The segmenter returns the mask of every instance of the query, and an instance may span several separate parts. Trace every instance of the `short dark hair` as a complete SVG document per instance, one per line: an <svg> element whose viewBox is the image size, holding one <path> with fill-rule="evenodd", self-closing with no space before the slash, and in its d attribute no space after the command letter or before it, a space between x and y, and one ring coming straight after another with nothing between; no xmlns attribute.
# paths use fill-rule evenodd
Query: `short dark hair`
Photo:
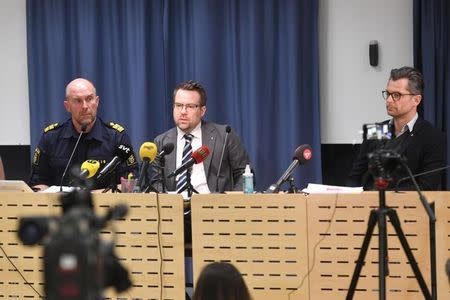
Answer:
<svg viewBox="0 0 450 300"><path fill-rule="evenodd" d="M203 269L198 278L193 297L192 300L251 300L250 294L244 280L236 267L229 263L219 262L215 262L208 265Z"/></svg>
<svg viewBox="0 0 450 300"><path fill-rule="evenodd" d="M178 90L183 89L181 90L197 91L200 95L200 105L202 106L206 106L207 98L206 92L202 85L200 83L193 80L188 80L177 85L174 90L173 93L173 101L175 101L175 96Z"/></svg>
<svg viewBox="0 0 450 300"><path fill-rule="evenodd" d="M405 66L397 69L392 69L391 71L389 80L391 80L395 81L403 78L408 79L408 90L413 94L422 95L424 87L423 75L422 75L420 71L412 67Z"/></svg>

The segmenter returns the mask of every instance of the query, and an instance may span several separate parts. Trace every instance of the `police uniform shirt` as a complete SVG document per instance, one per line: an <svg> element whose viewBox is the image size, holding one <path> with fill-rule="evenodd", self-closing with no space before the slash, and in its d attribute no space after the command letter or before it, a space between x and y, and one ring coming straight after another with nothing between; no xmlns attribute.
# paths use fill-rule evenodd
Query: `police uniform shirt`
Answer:
<svg viewBox="0 0 450 300"><path fill-rule="evenodd" d="M70 119L61 124L56 123L51 125L46 128L34 153L32 161L32 175L30 181L30 185L44 184L49 186L54 185L60 185L62 175L77 141L79 134L74 127ZM111 122L106 124L98 116L90 133L83 134L81 138L63 182L63 185L69 185L72 180L70 170L74 167L79 170L79 168L84 161L89 159L98 160L101 165L100 169L107 163L112 160L115 155L115 151L120 144L127 145L131 145L130 139L121 125ZM116 172L117 177L115 180L118 184L120 176L126 176L131 172L137 175L138 167L134 151L127 161L122 163L117 167ZM109 180L100 182L96 182L95 188L103 188L109 185Z"/></svg>

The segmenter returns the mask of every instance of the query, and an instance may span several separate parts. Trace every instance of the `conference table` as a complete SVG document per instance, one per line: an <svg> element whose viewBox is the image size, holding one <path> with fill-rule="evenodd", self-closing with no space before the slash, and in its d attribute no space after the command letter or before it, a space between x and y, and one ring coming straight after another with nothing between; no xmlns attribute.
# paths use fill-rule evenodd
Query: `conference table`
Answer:
<svg viewBox="0 0 450 300"><path fill-rule="evenodd" d="M253 299L345 299L367 228L367 221L371 210L379 207L379 192L365 192L360 194L245 194L241 193L194 195L191 201L192 251L194 283L204 265L214 261L230 262L238 268L248 286ZM129 213L99 231L103 241L115 240L115 251L121 262L129 271L133 284L129 290L118 294L110 288L104 291L106 299L185 299L185 279L184 202L180 195L168 194L92 194L95 212L99 217L119 202L129 206ZM37 299L43 294L43 245L24 246L17 236L18 223L21 218L32 216L61 216L60 194L8 192L0 192L0 298ZM386 204L397 211L404 233L428 287L440 299L450 299L450 286L445 270L445 263L450 257L450 192L426 192L427 199L433 206L436 217L435 227L431 225L427 214L415 192L386 192ZM419 286L394 230L388 220L387 231L389 274L386 278L386 291L388 299L424 299ZM377 227L375 229L353 299L378 299L378 252Z"/></svg>

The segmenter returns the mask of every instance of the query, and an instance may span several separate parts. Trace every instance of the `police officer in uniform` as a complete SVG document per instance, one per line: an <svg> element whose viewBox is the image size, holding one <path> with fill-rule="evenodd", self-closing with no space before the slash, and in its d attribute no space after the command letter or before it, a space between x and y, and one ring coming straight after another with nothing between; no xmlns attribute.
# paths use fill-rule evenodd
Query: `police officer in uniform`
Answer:
<svg viewBox="0 0 450 300"><path fill-rule="evenodd" d="M106 123L97 116L97 111L99 100L94 86L89 80L78 78L69 83L66 88L66 97L64 103L65 109L71 114L71 118L63 123L57 123L47 126L34 153L32 161L32 172L30 180L30 185L37 189L42 190L52 185L60 185L62 176L81 131L82 126L86 128L75 152L69 170L74 167L79 169L82 163L89 159L100 161L102 166L112 160L119 145L131 146L131 140L121 125L112 122ZM137 175L138 166L134 151L126 161L121 163L116 170L115 182L119 183L120 176L126 176L131 172ZM110 180L103 180L95 183L95 188L104 188L110 184ZM69 185L72 179L68 171L63 181L63 185Z"/></svg>

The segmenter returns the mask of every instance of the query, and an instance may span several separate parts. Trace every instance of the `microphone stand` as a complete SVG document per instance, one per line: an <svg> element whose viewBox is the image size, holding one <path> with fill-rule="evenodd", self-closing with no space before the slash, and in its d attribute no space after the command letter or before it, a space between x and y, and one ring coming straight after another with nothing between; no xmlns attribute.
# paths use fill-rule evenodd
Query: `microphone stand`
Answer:
<svg viewBox="0 0 450 300"><path fill-rule="evenodd" d="M226 146L229 133L231 131L231 127L227 125L226 128L226 133L222 150L221 154L218 168L216 178L216 184L215 193L219 193L219 185L218 187L219 181L219 177L222 165L222 163ZM223 190L222 193L224 192Z"/></svg>
<svg viewBox="0 0 450 300"><path fill-rule="evenodd" d="M117 174L115 169L109 174L110 178L110 181L109 186L105 188L102 192L103 193L107 193L110 189L112 193L121 193L121 191L117 188L117 184L115 178L116 180L116 174Z"/></svg>
<svg viewBox="0 0 450 300"><path fill-rule="evenodd" d="M161 177L162 193L166 193L167 187L166 189L165 172L165 156L159 156L160 171Z"/></svg>
<svg viewBox="0 0 450 300"><path fill-rule="evenodd" d="M187 202L188 207L187 208L184 212L184 215L186 215L190 214L190 200L192 196L193 193L199 194L192 185L191 180L191 168L189 168L188 170L187 168L186 179L186 184L179 192L180 194L185 191L187 191L188 198L189 199L184 201Z"/></svg>
<svg viewBox="0 0 450 300"><path fill-rule="evenodd" d="M60 192L64 191L63 190L62 185L63 187L63 181L67 171L70 165L73 158L75 152L77 148L81 138L83 134L86 130L87 129L87 125L82 125L80 134L79 135L75 145L70 156L67 164L61 178L60 187Z"/></svg>
<svg viewBox="0 0 450 300"><path fill-rule="evenodd" d="M292 175L290 176L289 176L288 180L287 180L289 184L288 194L289 193L295 193L293 194L297 193L297 189L295 185L295 181Z"/></svg>

